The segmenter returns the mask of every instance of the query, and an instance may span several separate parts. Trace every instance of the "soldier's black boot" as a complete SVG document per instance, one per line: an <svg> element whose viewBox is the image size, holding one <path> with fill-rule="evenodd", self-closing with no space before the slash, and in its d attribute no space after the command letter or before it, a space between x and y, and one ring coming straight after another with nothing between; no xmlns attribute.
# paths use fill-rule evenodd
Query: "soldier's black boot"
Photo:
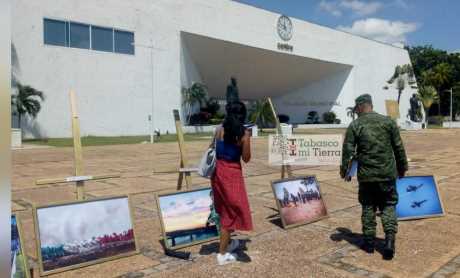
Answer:
<svg viewBox="0 0 460 278"><path fill-rule="evenodd" d="M364 251L370 254L374 253L375 248L375 244L374 237L364 237L362 248Z"/></svg>
<svg viewBox="0 0 460 278"><path fill-rule="evenodd" d="M387 234L385 238L385 243L383 251L383 257L385 260L389 260L393 259L395 251L395 235L391 234Z"/></svg>

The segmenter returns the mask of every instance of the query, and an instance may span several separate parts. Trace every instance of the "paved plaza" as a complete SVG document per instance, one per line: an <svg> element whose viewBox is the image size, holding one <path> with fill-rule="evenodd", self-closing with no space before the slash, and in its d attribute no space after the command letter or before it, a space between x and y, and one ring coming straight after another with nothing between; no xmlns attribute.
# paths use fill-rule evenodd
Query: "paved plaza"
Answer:
<svg viewBox="0 0 460 278"><path fill-rule="evenodd" d="M268 166L267 138L253 139L253 158L244 170L255 229L249 234L239 234L247 249L240 252L241 262L224 266L217 266L215 257L218 243L212 242L183 249L192 252L193 260L187 261L165 256L162 249L160 223L154 194L176 190L177 174L165 172L178 167L179 155L177 143L167 143L84 147L83 152L86 175L120 173L120 178L86 182L86 195L87 199L124 194L132 194L135 226L140 254L54 275L49 277L460 277L460 130L433 129L421 131L402 132L402 136L410 162L408 175L436 175L446 212L445 217L400 222L397 238L397 252L393 261L384 261L379 251L370 256L357 247L361 240L360 208L357 198L357 182L343 183L338 174L338 167L294 167L294 175L317 175L329 213L329 218L310 224L287 230L282 229L269 181L280 178L280 168ZM37 179L69 176L73 174L73 148L34 148L13 151L12 208L22 219L26 251L33 265L37 266L33 227L32 206L76 200L76 194L74 184L42 186L34 185ZM204 140L186 143L190 165L196 164L209 142ZM210 181L193 175L193 183L197 186L206 186ZM383 232L379 222L379 248L383 245Z"/></svg>

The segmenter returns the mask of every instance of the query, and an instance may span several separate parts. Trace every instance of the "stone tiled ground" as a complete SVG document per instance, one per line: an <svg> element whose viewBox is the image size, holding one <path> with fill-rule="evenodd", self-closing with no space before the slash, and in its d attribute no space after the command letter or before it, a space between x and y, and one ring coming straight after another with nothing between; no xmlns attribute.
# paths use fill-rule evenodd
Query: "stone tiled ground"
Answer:
<svg viewBox="0 0 460 278"><path fill-rule="evenodd" d="M269 182L280 175L278 167L269 167L267 161L267 139L257 139L253 141L253 160L245 168L246 182L256 229L248 235L238 235L245 240L247 249L241 252L242 261L235 264L219 267L215 264L216 241L184 249L192 252L193 261L185 261L164 256L160 242L161 232L154 194L175 190L177 174L163 173L178 166L178 148L176 143L169 143L150 145L126 145L84 148L85 173L92 174L121 173L121 178L86 183L86 198L93 198L128 193L133 194L135 225L141 254L51 276L53 277L316 277L460 277L460 162L460 131L448 130L429 130L425 131L402 133L410 161L409 175L432 174L436 175L447 214L440 218L401 222L397 240L397 254L393 262L383 261L380 254L367 255L356 246L360 241L360 208L357 201L357 183L347 184L338 179L336 167L295 167L294 175L316 174L319 180L331 217L315 223L288 230L281 229ZM24 228L26 252L35 266L36 256L31 206L56 202L71 201L76 198L75 187L69 183L56 186L37 186L33 183L37 179L72 175L73 169L73 153L71 148L38 148L26 150L14 150L13 155L13 209L21 218ZM197 162L207 144L204 140L186 144L190 161ZM201 186L208 184L207 180L193 176L194 185ZM384 236L379 227L379 237ZM153 168L158 173L152 174Z"/></svg>

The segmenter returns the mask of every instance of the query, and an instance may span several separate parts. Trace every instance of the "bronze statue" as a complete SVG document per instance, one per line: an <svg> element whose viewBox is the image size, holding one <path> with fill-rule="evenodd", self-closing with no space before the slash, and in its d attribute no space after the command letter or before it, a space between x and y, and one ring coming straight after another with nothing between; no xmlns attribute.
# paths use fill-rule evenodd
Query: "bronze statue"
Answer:
<svg viewBox="0 0 460 278"><path fill-rule="evenodd" d="M227 87L226 97L227 103L236 102L240 101L239 96L239 91L237 85L237 81L235 77L231 77L231 82Z"/></svg>
<svg viewBox="0 0 460 278"><path fill-rule="evenodd" d="M414 93L410 99L410 105L409 116L411 121L415 122L419 122L418 116L417 113L420 108L419 101L416 95Z"/></svg>

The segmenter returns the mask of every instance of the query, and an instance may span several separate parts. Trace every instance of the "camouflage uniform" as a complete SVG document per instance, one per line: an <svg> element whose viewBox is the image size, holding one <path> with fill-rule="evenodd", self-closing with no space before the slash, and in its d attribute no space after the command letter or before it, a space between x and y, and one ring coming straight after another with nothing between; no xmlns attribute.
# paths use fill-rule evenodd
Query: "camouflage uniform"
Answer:
<svg viewBox="0 0 460 278"><path fill-rule="evenodd" d="M377 207L382 213L381 217L384 230L386 235L393 235L397 233L397 220L395 208L398 201L398 195L396 189L395 183L398 173L406 172L408 168L407 160L404 148L397 125L392 119L374 112L370 112L361 114L358 119L354 120L348 127L343 145L342 162L340 171L342 177L344 177L351 159L355 158L358 162L359 201L362 206L362 224L363 234L365 238L375 237L376 231L376 213ZM363 95L356 99L357 106L362 101L372 102L370 95Z"/></svg>

